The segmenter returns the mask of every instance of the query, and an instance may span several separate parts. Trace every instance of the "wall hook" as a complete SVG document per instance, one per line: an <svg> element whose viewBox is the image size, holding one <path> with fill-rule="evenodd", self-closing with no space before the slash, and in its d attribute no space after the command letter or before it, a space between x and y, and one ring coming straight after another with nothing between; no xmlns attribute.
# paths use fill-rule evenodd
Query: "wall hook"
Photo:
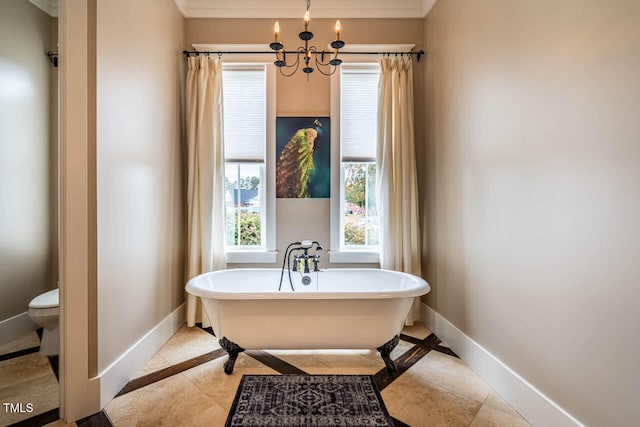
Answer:
<svg viewBox="0 0 640 427"><path fill-rule="evenodd" d="M53 53L52 51L48 51L46 54L49 58L49 59L53 66L57 68L58 66L58 54Z"/></svg>

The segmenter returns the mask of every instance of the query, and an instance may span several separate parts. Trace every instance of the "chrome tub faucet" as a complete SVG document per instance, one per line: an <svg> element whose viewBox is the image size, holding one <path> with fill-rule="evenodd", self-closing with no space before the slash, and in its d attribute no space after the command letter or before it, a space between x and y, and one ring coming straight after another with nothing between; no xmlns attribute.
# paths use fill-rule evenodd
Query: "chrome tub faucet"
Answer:
<svg viewBox="0 0 640 427"><path fill-rule="evenodd" d="M303 274L308 274L312 271L319 272L319 261L320 257L317 252L323 250L323 248L319 242L310 240L302 240L304 241L293 242L288 245L285 251L278 290L281 290L283 275L284 277L285 265L288 272L288 276L292 292L295 291L291 275L291 271L298 272L302 270ZM304 277L302 283L306 285L310 283L310 277L307 284ZM316 250L313 255L309 254L309 250ZM293 268L291 265L291 258L293 255Z"/></svg>

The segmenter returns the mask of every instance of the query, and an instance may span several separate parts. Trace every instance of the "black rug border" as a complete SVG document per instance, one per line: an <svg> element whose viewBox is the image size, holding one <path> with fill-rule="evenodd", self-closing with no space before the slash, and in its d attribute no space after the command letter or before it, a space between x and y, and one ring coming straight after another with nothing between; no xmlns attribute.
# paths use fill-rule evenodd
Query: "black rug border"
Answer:
<svg viewBox="0 0 640 427"><path fill-rule="evenodd" d="M394 427L395 425L391 416L388 411L385 403L381 395L381 393L373 375L361 374L243 374L235 394L233 402L228 414L224 427L230 427L232 419L240 399L241 391L245 381L245 377L256 377L267 378L287 376L316 377L327 377L331 376L336 377L365 377L369 380L378 399L381 404L382 410L387 420L389 427Z"/></svg>

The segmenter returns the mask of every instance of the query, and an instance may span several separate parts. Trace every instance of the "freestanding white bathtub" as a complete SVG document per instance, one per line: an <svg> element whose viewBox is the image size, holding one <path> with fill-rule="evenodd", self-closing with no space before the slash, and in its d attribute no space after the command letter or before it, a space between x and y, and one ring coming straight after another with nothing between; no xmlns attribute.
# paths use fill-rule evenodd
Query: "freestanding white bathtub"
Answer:
<svg viewBox="0 0 640 427"><path fill-rule="evenodd" d="M231 269L207 273L192 278L185 287L188 293L201 297L215 333L230 357L225 366L225 373L230 374L238 354L245 349L365 349L378 348L389 370L396 369L388 354L395 347L414 298L428 293L431 289L425 280L411 274L379 269L331 269L310 273L311 283L307 287L301 283L302 273L292 271L293 287L292 291L286 269L279 292L281 269Z"/></svg>

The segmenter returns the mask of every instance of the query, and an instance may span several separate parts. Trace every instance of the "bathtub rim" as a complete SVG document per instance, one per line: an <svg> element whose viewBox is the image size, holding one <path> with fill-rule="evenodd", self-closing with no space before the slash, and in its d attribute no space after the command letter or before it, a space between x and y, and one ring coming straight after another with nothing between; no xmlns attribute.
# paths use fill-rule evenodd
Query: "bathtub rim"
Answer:
<svg viewBox="0 0 640 427"><path fill-rule="evenodd" d="M346 271L381 272L385 274L407 278L414 282L416 286L405 289L378 291L361 290L351 291L314 292L300 291L293 292L288 289L289 284L285 273L282 284L284 290L264 291L260 292L252 291L237 291L209 289L199 284L204 278L223 274L226 272L239 270L246 271L260 271L281 272L281 268L241 268L237 269L227 269L203 273L192 278L186 283L185 290L190 294L202 298L207 298L231 300L243 300L260 299L267 300L282 299L293 300L300 299L319 300L352 299L386 299L420 297L430 292L431 286L421 277L408 273L391 270L374 268L338 268L322 269L319 273Z"/></svg>

